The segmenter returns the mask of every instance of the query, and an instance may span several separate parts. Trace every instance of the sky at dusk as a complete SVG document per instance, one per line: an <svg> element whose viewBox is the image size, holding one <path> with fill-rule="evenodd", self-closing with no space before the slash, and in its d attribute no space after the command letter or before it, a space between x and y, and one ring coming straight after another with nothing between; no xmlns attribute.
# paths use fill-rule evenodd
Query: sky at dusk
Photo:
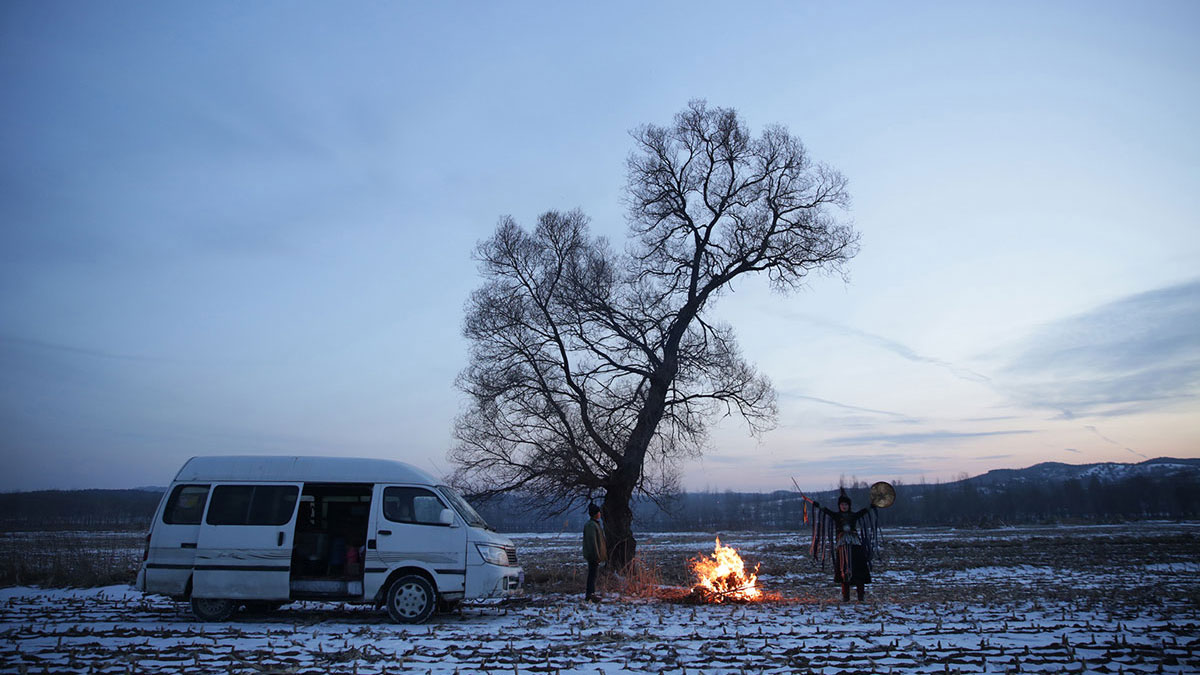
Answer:
<svg viewBox="0 0 1200 675"><path fill-rule="evenodd" d="M1197 2L914 3L518 2L375 3L7 1L0 13L0 490L166 485L187 457L204 454L317 454L397 458L445 475L454 419L465 403L453 380L468 360L461 330L465 298L481 282L471 251L506 214L529 226L545 210L583 209L597 234L623 241L625 163L637 125L666 123L693 98L736 109L754 132L778 122L802 139L811 155L848 176L861 249L847 278L814 276L800 292L779 296L757 280L737 285L712 310L736 329L745 356L774 382L780 402L777 428L755 438L733 417L719 423L703 456L682 465L686 488L756 490L826 488L846 479L932 481L1049 461L1078 463L1200 456L1200 10Z"/></svg>

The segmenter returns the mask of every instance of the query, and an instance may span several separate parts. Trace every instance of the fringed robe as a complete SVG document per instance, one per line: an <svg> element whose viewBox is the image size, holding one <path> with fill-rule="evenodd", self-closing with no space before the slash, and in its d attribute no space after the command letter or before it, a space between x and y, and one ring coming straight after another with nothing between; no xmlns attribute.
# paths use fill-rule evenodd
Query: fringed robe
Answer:
<svg viewBox="0 0 1200 675"><path fill-rule="evenodd" d="M814 558L821 561L823 565L826 558L831 558L834 564L834 582L839 585L844 584L854 585L871 583L871 566L876 550L879 536L877 515L873 508L865 508L858 511L834 511L821 506L814 501L813 533L810 551Z"/></svg>

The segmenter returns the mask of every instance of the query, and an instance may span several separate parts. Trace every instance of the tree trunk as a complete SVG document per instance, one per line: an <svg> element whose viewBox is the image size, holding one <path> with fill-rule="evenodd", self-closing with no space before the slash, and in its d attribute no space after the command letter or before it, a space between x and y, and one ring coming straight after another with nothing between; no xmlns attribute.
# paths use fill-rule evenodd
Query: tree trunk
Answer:
<svg viewBox="0 0 1200 675"><path fill-rule="evenodd" d="M631 507L632 487L619 486L609 489L601 507L608 557L608 565L615 569L624 570L634 558L636 551L636 542L632 533L632 519L633 515Z"/></svg>
<svg viewBox="0 0 1200 675"><path fill-rule="evenodd" d="M674 381L678 369L677 352L685 328L695 314L695 307L690 307L681 312L682 319L678 319L664 348L664 358L656 373L651 378L651 384L637 422L625 445L621 469L611 476L602 510L610 566L623 571L634 559L636 552L636 541L632 534L632 496L640 479L646 454L655 432L664 415L666 399L670 383Z"/></svg>

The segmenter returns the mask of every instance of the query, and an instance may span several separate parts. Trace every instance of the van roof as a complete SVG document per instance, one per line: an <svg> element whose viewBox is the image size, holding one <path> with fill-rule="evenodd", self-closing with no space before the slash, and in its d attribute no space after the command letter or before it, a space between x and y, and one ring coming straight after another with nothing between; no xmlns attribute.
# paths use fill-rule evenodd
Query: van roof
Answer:
<svg viewBox="0 0 1200 675"><path fill-rule="evenodd" d="M177 474L175 481L271 481L374 483L381 482L414 483L434 485L439 482L429 473L401 461L369 458L292 456L205 456L190 458Z"/></svg>

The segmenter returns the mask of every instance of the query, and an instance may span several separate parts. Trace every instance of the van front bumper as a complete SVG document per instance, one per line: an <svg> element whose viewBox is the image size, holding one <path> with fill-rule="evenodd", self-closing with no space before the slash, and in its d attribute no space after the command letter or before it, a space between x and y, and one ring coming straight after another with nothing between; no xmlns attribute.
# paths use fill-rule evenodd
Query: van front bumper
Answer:
<svg viewBox="0 0 1200 675"><path fill-rule="evenodd" d="M468 579L468 599L491 599L512 597L522 595L524 591L525 574L523 568L519 567L500 566L488 564L470 569L468 575L478 573L479 577L475 579Z"/></svg>
<svg viewBox="0 0 1200 675"><path fill-rule="evenodd" d="M523 568L499 568L505 571L496 581L496 583L489 597L506 597L523 594L524 590L524 573Z"/></svg>
<svg viewBox="0 0 1200 675"><path fill-rule="evenodd" d="M518 594L523 593L525 576L523 568L518 568L515 575L507 575L502 578L501 582L504 587L504 592L510 594Z"/></svg>

